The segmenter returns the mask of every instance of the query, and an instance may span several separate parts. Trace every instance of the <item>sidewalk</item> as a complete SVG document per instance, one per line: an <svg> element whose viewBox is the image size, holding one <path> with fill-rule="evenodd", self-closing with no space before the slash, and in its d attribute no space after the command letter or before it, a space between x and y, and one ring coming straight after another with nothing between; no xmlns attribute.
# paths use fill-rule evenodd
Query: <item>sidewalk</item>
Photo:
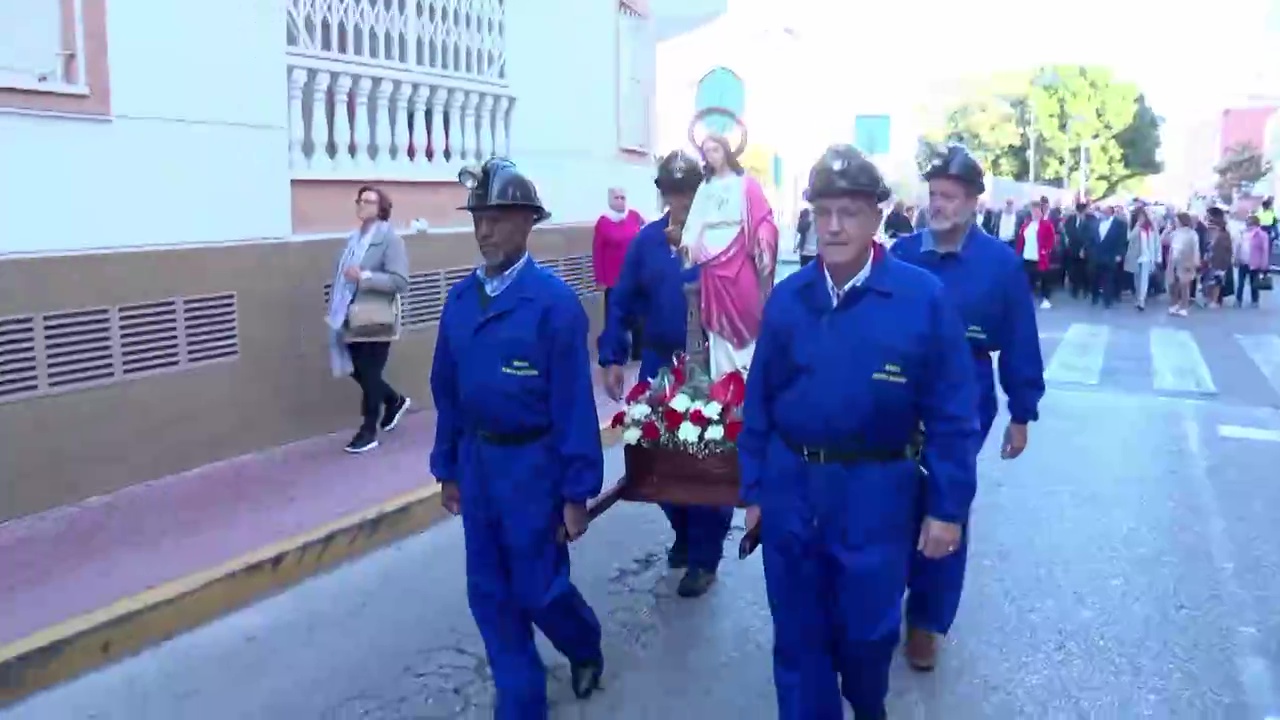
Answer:
<svg viewBox="0 0 1280 720"><path fill-rule="evenodd" d="M391 433L384 434L380 448L361 456L342 452L347 432L305 440L130 487L112 494L0 525L0 706L142 649L364 553L425 529L444 517L427 464L434 432L434 412L413 412ZM602 425L620 408L597 388L597 404Z"/></svg>

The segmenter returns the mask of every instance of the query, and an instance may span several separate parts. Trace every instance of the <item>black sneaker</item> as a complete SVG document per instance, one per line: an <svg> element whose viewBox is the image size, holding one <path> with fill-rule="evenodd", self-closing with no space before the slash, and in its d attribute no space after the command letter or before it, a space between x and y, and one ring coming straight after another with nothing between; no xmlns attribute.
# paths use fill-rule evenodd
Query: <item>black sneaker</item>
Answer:
<svg viewBox="0 0 1280 720"><path fill-rule="evenodd" d="M677 586L677 593L680 597L689 598L697 598L707 593L718 578L715 573L701 568L689 568Z"/></svg>
<svg viewBox="0 0 1280 720"><path fill-rule="evenodd" d="M406 413L411 403L410 398L401 395L395 404L387 406L379 426L382 431L387 432L394 430L398 423Z"/></svg>
<svg viewBox="0 0 1280 720"><path fill-rule="evenodd" d="M594 662L582 664L571 664L571 684L574 695L579 699L588 699L595 691L601 687L601 679L603 671L603 664Z"/></svg>
<svg viewBox="0 0 1280 720"><path fill-rule="evenodd" d="M349 453L356 454L363 453L374 449L378 447L379 443L376 432L362 429L355 435L349 443L345 446L344 450Z"/></svg>

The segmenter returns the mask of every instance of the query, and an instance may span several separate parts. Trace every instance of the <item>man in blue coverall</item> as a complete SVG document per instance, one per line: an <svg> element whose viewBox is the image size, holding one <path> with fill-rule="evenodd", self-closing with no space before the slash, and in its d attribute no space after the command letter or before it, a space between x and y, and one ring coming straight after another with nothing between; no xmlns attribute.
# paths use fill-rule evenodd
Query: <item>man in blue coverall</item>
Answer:
<svg viewBox="0 0 1280 720"><path fill-rule="evenodd" d="M548 717L545 671L534 641L535 625L570 662L572 689L579 698L589 697L598 686L603 667L600 622L571 581L569 552L562 539L576 540L587 528L586 502L602 490L603 459L586 336L589 321L573 289L530 259L526 246L533 226L548 217L534 186L509 160L494 158L479 169L465 168L458 177L470 190L465 208L471 212L483 265L449 290L441 317L430 381L437 414L436 441L429 460L432 473L441 481L443 507L462 518L465 541L468 601L483 640L497 689L497 720L542 720Z"/></svg>
<svg viewBox="0 0 1280 720"><path fill-rule="evenodd" d="M598 339L599 364L604 368L606 392L615 400L622 398L624 377L623 366L629 356L626 329L638 318L645 328L640 371L641 379L652 379L662 368L670 366L675 354L685 351L687 308L684 285L697 279L697 268L685 268L677 251L682 226L704 174L697 159L680 150L668 154L659 165L655 183L668 210L663 217L644 226L629 246L617 284L613 288L603 332ZM732 517L732 508L662 505L676 537L668 553L668 564L672 569L687 568L676 592L683 597L697 597L706 593L714 583Z"/></svg>
<svg viewBox="0 0 1280 720"><path fill-rule="evenodd" d="M747 382L743 430L737 440L747 527L760 533L767 593L774 625L774 676L780 720L843 720L842 694L858 720L884 719L890 667L899 636L903 597L914 552L940 558L957 549L975 486L976 378L962 323L939 281L929 273L895 259L874 241L889 192L879 171L855 149L848 145L831 147L811 171L807 193L819 235L819 258L783 280L769 297ZM930 472L922 483L917 435L922 425L928 439L922 453ZM923 524L918 515L922 501L927 509Z"/></svg>
<svg viewBox="0 0 1280 720"><path fill-rule="evenodd" d="M979 390L978 413L981 434L972 451L977 456L998 412L992 354L999 351L999 382L1007 395L1010 420L1003 437L1001 455L1007 459L1017 458L1027 446L1028 424L1038 418L1038 405L1046 389L1033 297L1021 260L1008 245L986 233L974 222L977 200L984 190L984 172L978 163L962 148L954 145L938 155L924 176L930 187L930 223L927 229L896 241L891 251L896 257L930 271L942 281L947 297L962 318L976 367ZM939 638L950 630L959 606L967 558L967 536L955 552L939 560L917 555L913 564L907 606L907 659L914 670L931 671L936 663Z"/></svg>

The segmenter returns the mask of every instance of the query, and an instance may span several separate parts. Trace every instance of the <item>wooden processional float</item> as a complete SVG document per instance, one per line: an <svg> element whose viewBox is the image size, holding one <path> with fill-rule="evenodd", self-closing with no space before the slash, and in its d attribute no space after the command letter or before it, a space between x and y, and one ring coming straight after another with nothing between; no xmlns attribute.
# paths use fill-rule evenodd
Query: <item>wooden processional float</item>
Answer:
<svg viewBox="0 0 1280 720"><path fill-rule="evenodd" d="M589 519L594 520L619 501L659 504L740 507L740 476L736 438L742 426L742 408L745 395L745 377L737 372L711 380L708 345L701 314L701 285L697 282L686 284L687 328L684 353L674 358L673 365L652 379L643 379L627 393L623 410L614 415L611 426L622 430L624 445L624 475L589 505ZM725 109L715 108L696 114L688 130L691 144L700 146L696 130L711 115L724 115L736 125L740 134L735 153L739 155L745 146L746 128L737 116ZM759 543L758 530L751 530L740 540L739 556L748 556ZM686 248L679 248L687 265L691 263ZM679 227L671 229L672 236L680 238Z"/></svg>

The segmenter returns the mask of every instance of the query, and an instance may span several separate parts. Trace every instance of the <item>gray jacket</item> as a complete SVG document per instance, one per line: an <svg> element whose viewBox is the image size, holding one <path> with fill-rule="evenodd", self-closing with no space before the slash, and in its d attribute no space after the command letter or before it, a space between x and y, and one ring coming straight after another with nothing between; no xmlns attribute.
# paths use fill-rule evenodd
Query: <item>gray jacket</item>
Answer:
<svg viewBox="0 0 1280 720"><path fill-rule="evenodd" d="M389 303L397 303L409 289L409 264L405 242L387 223L382 223L373 236L360 262L362 277L358 284L357 297L363 297L369 292L385 297ZM398 316L394 333L387 337L361 337L361 341L394 340L400 336L402 316ZM348 337L349 342L357 339Z"/></svg>

